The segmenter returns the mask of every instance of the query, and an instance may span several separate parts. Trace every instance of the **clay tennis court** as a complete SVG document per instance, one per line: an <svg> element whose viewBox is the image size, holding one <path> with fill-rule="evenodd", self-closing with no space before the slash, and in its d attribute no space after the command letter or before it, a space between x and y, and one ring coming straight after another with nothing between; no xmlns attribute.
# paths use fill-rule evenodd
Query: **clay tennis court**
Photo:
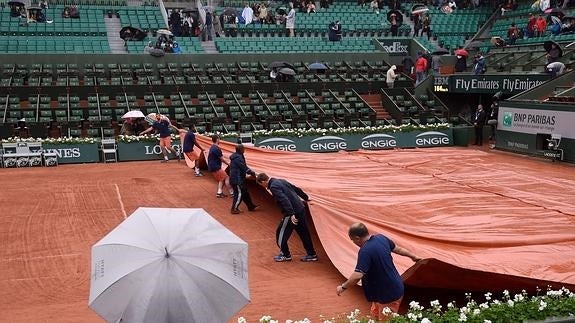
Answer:
<svg viewBox="0 0 575 323"><path fill-rule="evenodd" d="M62 165L55 168L0 169L2 189L0 196L0 240L3 246L0 256L0 311L5 322L102 322L88 307L91 246L138 207L203 208L249 244L249 266L251 301L239 314L254 323L265 313L281 320L343 316L357 307L366 314L368 307L359 288L352 288L339 298L334 289L353 268L356 250L347 238L346 229L350 223L360 220L376 231L381 231L427 259L412 268L408 258L394 257L408 284L421 287L478 290L507 284L513 288L553 285L573 287L575 283L572 267L575 251L572 233L575 229L574 170L572 166L503 153L461 148L442 148L395 151L313 154L270 152L247 149L246 158L254 170L289 179L311 194L314 240L321 261L315 263L274 263L272 258L278 251L274 241L275 228L280 217L278 209L264 190L254 185L249 187L260 210L234 215L229 214L231 199L216 199L214 180L209 176L197 178L183 163L136 162L112 164ZM305 253L295 234L289 242L295 257Z"/></svg>

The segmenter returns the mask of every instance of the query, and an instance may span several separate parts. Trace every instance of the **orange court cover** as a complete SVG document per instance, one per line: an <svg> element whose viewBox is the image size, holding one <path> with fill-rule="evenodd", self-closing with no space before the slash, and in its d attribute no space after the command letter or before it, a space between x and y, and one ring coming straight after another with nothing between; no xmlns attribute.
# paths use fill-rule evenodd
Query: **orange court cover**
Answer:
<svg viewBox="0 0 575 323"><path fill-rule="evenodd" d="M408 257L394 256L395 262L406 283L414 286L474 291L510 289L515 290L565 286L573 290L575 283L575 170L572 166L503 153L455 147L398 150L327 153L297 153L246 147L245 156L249 167L258 172L265 172L272 177L284 178L304 189L312 199L310 206L313 222L323 246L332 262L344 276L348 276L354 269L358 248L348 239L347 230L352 222L364 222L372 233L382 233L425 259L415 265ZM221 147L226 157L234 150L234 144L222 142ZM207 150L212 141L205 137L199 137L200 143Z"/></svg>

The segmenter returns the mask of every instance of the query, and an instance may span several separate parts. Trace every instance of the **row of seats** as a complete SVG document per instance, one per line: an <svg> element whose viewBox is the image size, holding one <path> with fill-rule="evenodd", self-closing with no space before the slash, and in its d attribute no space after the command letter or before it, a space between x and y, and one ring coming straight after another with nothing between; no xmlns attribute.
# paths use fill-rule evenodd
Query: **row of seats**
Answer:
<svg viewBox="0 0 575 323"><path fill-rule="evenodd" d="M147 114L152 112L165 114L178 121L188 118L194 118L197 124L202 124L214 118L223 118L237 123L243 117L264 122L268 116L283 120L291 120L291 116L299 116L306 120L311 116L317 118L321 116L344 119L345 117L362 115L368 117L376 115L373 111L358 95L351 91L340 92L326 91L317 94L309 91L301 91L293 94L282 92L267 93L263 92L253 92L244 97L240 94L227 93L220 97L213 94L201 93L194 97L188 94L177 93L167 96L152 93L139 98L134 95L119 95L115 97L92 95L86 98L64 95L54 98L47 96L32 96L24 100L14 96L8 97L0 97L0 120L4 123L14 123L22 118L31 123L40 122L46 123L51 121L66 122L87 120L93 122L119 120L130 109L138 108Z"/></svg>
<svg viewBox="0 0 575 323"><path fill-rule="evenodd" d="M322 37L298 37L294 38L286 37L264 37L253 39L253 41L246 41L242 39L225 37L216 40L216 46L220 52L225 53L265 52L275 53L284 52L372 52L376 50L371 38L346 38L342 41L338 42L332 42Z"/></svg>
<svg viewBox="0 0 575 323"><path fill-rule="evenodd" d="M0 51L8 53L97 53L101 54L110 53L110 47L106 36L90 37L54 37L26 36L25 40L8 36L0 36Z"/></svg>

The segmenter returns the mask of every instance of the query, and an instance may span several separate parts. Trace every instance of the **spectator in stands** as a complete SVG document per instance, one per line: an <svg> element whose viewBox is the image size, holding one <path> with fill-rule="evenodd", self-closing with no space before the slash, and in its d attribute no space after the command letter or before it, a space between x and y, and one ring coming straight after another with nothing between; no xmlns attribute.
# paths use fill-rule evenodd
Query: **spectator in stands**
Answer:
<svg viewBox="0 0 575 323"><path fill-rule="evenodd" d="M266 20L268 15L268 11L266 6L265 4L261 4L261 5L259 8L258 18L260 23L260 24L264 24Z"/></svg>
<svg viewBox="0 0 575 323"><path fill-rule="evenodd" d="M550 63L552 63L558 61L560 57L561 53L561 51L556 43L552 43L551 45L551 49L549 51L546 56L548 65Z"/></svg>
<svg viewBox="0 0 575 323"><path fill-rule="evenodd" d="M537 37L541 37L545 36L547 26L547 22L545 18L541 15L537 18L536 24L535 22L536 29L535 36Z"/></svg>
<svg viewBox="0 0 575 323"><path fill-rule="evenodd" d="M386 81L388 88L393 88L394 86L395 79L397 78L398 74L395 73L397 67L395 66L397 65L392 65L387 72L386 77Z"/></svg>
<svg viewBox="0 0 575 323"><path fill-rule="evenodd" d="M438 76L441 74L442 60L442 56L440 55L433 55L432 58L432 62L431 66L432 68L432 72L434 76Z"/></svg>
<svg viewBox="0 0 575 323"><path fill-rule="evenodd" d="M424 56L423 53L420 52L416 61L415 67L416 75L416 81L415 86L419 85L426 77L426 72L428 69L428 64L427 60Z"/></svg>
<svg viewBox="0 0 575 323"><path fill-rule="evenodd" d="M467 67L466 60L469 54L468 53L464 48L463 50L463 46L459 46L458 50L455 51L456 58L455 69L456 72L464 72Z"/></svg>
<svg viewBox="0 0 575 323"><path fill-rule="evenodd" d="M377 0L372 0L370 4L370 9L371 9L377 14L379 14L379 1Z"/></svg>
<svg viewBox="0 0 575 323"><path fill-rule="evenodd" d="M62 18L70 18L70 11L69 7L65 7L62 13Z"/></svg>
<svg viewBox="0 0 575 323"><path fill-rule="evenodd" d="M212 41L213 25L213 17L212 13L208 12L206 12L204 26L202 32L202 40L205 41Z"/></svg>
<svg viewBox="0 0 575 323"><path fill-rule="evenodd" d="M340 41L342 37L342 28L341 23L337 20L329 24L328 39L331 41Z"/></svg>
<svg viewBox="0 0 575 323"><path fill-rule="evenodd" d="M422 24L422 19L420 15L419 14L415 14L413 18L414 28L414 36L418 38L423 27Z"/></svg>
<svg viewBox="0 0 575 323"><path fill-rule="evenodd" d="M424 33L425 34L427 35L429 41L431 38L431 20L429 16L427 15L423 15L422 24L423 28L422 29L422 37Z"/></svg>
<svg viewBox="0 0 575 323"><path fill-rule="evenodd" d="M530 12L528 21L524 31L524 36L525 34L527 38L531 38L535 36L536 28L537 17L531 13Z"/></svg>
<svg viewBox="0 0 575 323"><path fill-rule="evenodd" d="M316 11L316 7L314 2L312 1L307 1L306 10L307 13L315 13Z"/></svg>
<svg viewBox="0 0 575 323"><path fill-rule="evenodd" d="M244 18L245 22L245 25L252 23L254 15L254 11L253 10L249 5L247 2L242 12L242 15L240 15Z"/></svg>
<svg viewBox="0 0 575 323"><path fill-rule="evenodd" d="M411 56L405 56L402 60L403 69L403 73L407 74L408 75L412 78L412 74L414 74L414 64L413 60Z"/></svg>
<svg viewBox="0 0 575 323"><path fill-rule="evenodd" d="M214 32L216 37L221 37L222 33L223 35L222 29L222 25L221 27L220 21L215 13L211 13L212 17L213 25Z"/></svg>
<svg viewBox="0 0 575 323"><path fill-rule="evenodd" d="M390 21L391 27L390 26L391 34L394 38L395 37L398 35L399 26L399 22L395 13L393 13L392 12Z"/></svg>
<svg viewBox="0 0 575 323"><path fill-rule="evenodd" d="M474 73L476 75L480 75L485 73L486 71L486 64L485 59L481 53L480 53L475 56L475 60Z"/></svg>
<svg viewBox="0 0 575 323"><path fill-rule="evenodd" d="M551 74L552 77L556 77L564 73L566 67L564 63L557 61L550 63L546 66L546 71Z"/></svg>
<svg viewBox="0 0 575 323"><path fill-rule="evenodd" d="M482 105L480 104L479 104L473 119L474 128L475 132L475 140L474 145L479 145L480 147L483 143L483 127L485 123L486 115Z"/></svg>
<svg viewBox="0 0 575 323"><path fill-rule="evenodd" d="M320 0L320 8L323 8L328 9L329 7L329 2L326 0Z"/></svg>
<svg viewBox="0 0 575 323"><path fill-rule="evenodd" d="M130 136L135 134L134 129L135 120L131 118L129 118L124 121L120 130L120 135L125 135Z"/></svg>
<svg viewBox="0 0 575 323"><path fill-rule="evenodd" d="M508 29L507 33L508 39L508 44L510 45L514 45L516 41L519 36L519 31L517 27L516 28L515 23L512 23Z"/></svg>
<svg viewBox="0 0 575 323"><path fill-rule="evenodd" d="M287 16L286 17L286 29L290 30L289 31L289 35L290 37L294 37L295 35L294 31L295 25L295 19L296 13L294 9L293 4L291 1L289 4L290 10Z"/></svg>

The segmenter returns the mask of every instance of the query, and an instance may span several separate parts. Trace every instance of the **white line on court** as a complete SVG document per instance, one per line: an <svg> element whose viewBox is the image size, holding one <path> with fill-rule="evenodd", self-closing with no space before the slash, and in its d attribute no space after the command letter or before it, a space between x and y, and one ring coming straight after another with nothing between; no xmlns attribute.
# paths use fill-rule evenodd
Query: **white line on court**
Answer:
<svg viewBox="0 0 575 323"><path fill-rule="evenodd" d="M114 184L116 191L118 200L120 204L124 220L125 219L127 218L127 213L126 213L124 205L122 200L122 196L121 196L119 188L117 184Z"/></svg>

